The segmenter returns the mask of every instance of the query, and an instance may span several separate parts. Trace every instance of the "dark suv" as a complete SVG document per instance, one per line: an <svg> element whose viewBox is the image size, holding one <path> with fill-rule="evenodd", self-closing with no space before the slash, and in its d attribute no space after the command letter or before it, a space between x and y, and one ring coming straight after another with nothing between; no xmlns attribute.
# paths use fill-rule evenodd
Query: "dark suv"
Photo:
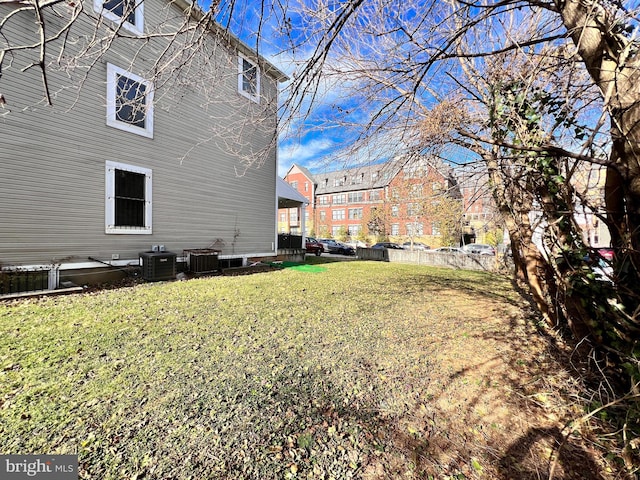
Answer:
<svg viewBox="0 0 640 480"><path fill-rule="evenodd" d="M370 248L374 249L404 249L402 246L396 243L390 242L381 242L377 243Z"/></svg>
<svg viewBox="0 0 640 480"><path fill-rule="evenodd" d="M321 243L318 242L315 238L311 237L307 237L305 246L307 254L308 253L312 253L316 255L316 256L320 256L323 253L324 249Z"/></svg>

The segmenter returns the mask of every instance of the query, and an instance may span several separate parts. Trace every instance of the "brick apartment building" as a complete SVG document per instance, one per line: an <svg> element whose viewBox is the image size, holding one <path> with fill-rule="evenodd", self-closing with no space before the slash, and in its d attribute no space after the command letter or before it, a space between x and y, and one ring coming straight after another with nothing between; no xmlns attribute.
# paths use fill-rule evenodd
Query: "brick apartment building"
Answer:
<svg viewBox="0 0 640 480"><path fill-rule="evenodd" d="M398 158L386 163L329 172L312 174L308 169L294 164L284 177L285 181L309 200L309 205L306 210L305 226L307 234L322 237L339 237L348 236L352 240L373 240L376 235L386 236L397 241L409 238L436 246L440 245L440 235L438 222L424 214L423 206L425 201L437 202L445 198L461 200L460 193L451 168L439 160L422 158L415 159ZM302 222L300 209L279 209L278 218L279 232L300 234Z"/></svg>
<svg viewBox="0 0 640 480"><path fill-rule="evenodd" d="M463 243L495 243L495 241L506 240L502 237L503 224L502 219L498 211L489 186L488 175L484 169L480 169L475 165L465 167L463 166L457 168L455 174L463 202L462 229ZM491 238L492 235L498 238Z"/></svg>

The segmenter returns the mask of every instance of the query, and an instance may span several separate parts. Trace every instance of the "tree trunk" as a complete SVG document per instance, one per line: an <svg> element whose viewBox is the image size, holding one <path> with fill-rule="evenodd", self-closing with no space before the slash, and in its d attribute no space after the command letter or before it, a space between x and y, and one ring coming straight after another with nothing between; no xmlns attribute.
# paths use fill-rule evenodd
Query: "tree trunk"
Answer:
<svg viewBox="0 0 640 480"><path fill-rule="evenodd" d="M501 214L506 220L506 225L511 239L512 251L517 274L527 285L534 301L546 322L553 327L558 326L559 319L558 312L550 298L554 298L554 295L550 295L549 282L551 271L547 262L533 241L533 230L530 223L529 215L533 207L533 197L531 189L524 189L512 184L518 180L506 176L500 169L497 155L495 151L484 155L484 159L487 166L494 199Z"/></svg>
<svg viewBox="0 0 640 480"><path fill-rule="evenodd" d="M605 198L608 220L613 246L618 248L614 266L616 271L620 297L628 314L609 319L615 323L616 336L623 341L614 348L629 352L635 348L633 338L640 325L640 321L634 317L640 303L640 298L632 286L640 284L640 74L638 69L640 63L628 40L617 34L613 27L616 20L597 0L566 0L557 3L565 26L568 30L591 76L602 92L605 104L610 113L612 146L605 188Z"/></svg>
<svg viewBox="0 0 640 480"><path fill-rule="evenodd" d="M629 248L634 266L640 266L638 254L640 243L640 77L638 60L629 58L629 46L615 34L612 25L614 20L597 0L567 0L562 2L561 16L591 76L600 89L611 116L611 132L612 138L611 165L607 170L606 195L607 213L613 226L612 237L615 246Z"/></svg>

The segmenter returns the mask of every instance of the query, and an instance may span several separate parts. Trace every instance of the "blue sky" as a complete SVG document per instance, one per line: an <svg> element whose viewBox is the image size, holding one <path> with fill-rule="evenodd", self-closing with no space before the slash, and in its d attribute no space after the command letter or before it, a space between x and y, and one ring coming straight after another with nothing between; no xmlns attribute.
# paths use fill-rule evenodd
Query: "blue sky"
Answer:
<svg viewBox="0 0 640 480"><path fill-rule="evenodd" d="M305 116L283 122L279 145L278 174L282 177L294 162L317 172L335 170L356 163L374 163L397 153L398 142L390 149L388 140L383 139L378 146L374 140L357 153L344 154L344 149L354 145L359 127L367 118L364 108L356 102L353 89L358 87L352 82L328 79L320 81L316 94L314 108ZM283 18L281 10L263 9L261 0L236 0L233 15L229 25L232 31L251 47L257 48L262 55L291 77L294 73L297 64L309 57L313 48L313 42L305 42L304 32L310 29L304 18L290 10L286 12L287 24L290 28L287 35L283 34L281 27ZM223 25L229 24L230 0L222 0L219 19ZM333 11L345 2L340 0L328 0L328 10ZM283 84L281 97L287 97L287 84ZM256 42L258 30L260 33L260 42ZM294 42L298 44L295 49L291 47Z"/></svg>
<svg viewBox="0 0 640 480"><path fill-rule="evenodd" d="M382 3L365 1L362 8L386 8L383 12L365 10L358 27L348 39L354 39L340 46L341 59L329 58L327 63L334 71L334 76L326 77L318 83L314 108L305 116L281 123L282 129L279 147L278 174L282 176L294 162L315 172L335 170L358 164L375 163L399 153L414 139L400 136L407 131L400 123L427 117L430 105L437 101L427 85L442 91L458 87L452 83L447 87L446 82L456 75L454 69L450 78L440 68L451 68L450 64L443 63L429 70L420 70L430 54L441 51L448 40L437 26L430 25L434 18L443 19L442 4L429 1L408 3L403 0L388 0ZM311 56L315 44L305 39L310 32L323 30L319 23L304 24L309 19L286 8L293 3L317 2L313 0L278 0L276 9L269 8L269 0L264 0L266 7L262 8L263 0L221 0L222 10L220 20L224 25L229 20L229 5L235 4L230 26L233 32L291 77L297 64ZM382 119L390 122L375 136L364 135L363 148L356 152L349 151L378 105L382 105L399 92L413 89L415 84L419 84L409 108L405 106L397 113L390 111ZM444 154L446 158L463 162L473 159L471 153L454 149ZM332 12L351 0L323 0L330 21ZM499 27L493 32L495 47L505 41ZM367 20L380 12L383 18L380 24L367 25ZM373 85L388 85L373 92L362 87L367 80ZM628 8L637 8L640 0L625 2ZM379 77L372 79L363 74L368 68ZM362 64L349 64L351 59L355 62L359 53ZM282 24L289 26L288 35L283 34ZM287 97L287 87L285 83L281 97ZM554 21L543 27L553 29ZM341 76L342 66L348 73ZM415 21L430 18L431 22ZM530 15L524 11L515 15ZM385 69L389 64L393 67L391 71Z"/></svg>

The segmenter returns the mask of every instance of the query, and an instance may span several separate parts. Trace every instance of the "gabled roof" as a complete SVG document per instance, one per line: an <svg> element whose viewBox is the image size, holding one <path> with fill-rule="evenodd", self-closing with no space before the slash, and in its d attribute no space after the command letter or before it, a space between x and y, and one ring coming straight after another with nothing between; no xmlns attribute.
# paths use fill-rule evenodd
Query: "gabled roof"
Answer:
<svg viewBox="0 0 640 480"><path fill-rule="evenodd" d="M216 22L211 21L208 26L212 32L217 34L240 52L250 58L256 61L262 70L279 82L287 81L289 77L274 65L259 54L227 29ZM201 9L197 3L190 0L169 0L174 4L180 8L186 13L190 14L192 18L200 21L208 15Z"/></svg>
<svg viewBox="0 0 640 480"><path fill-rule="evenodd" d="M318 173L313 176L317 185L316 194L324 194L382 188L388 185L402 169L413 163L425 164L438 172L446 179L451 179L452 168L440 160L435 158L399 156L390 161L383 163L324 173Z"/></svg>
<svg viewBox="0 0 640 480"><path fill-rule="evenodd" d="M390 164L386 163L330 172L315 174L314 177L317 187L316 194L328 194L340 192L380 188L386 187L397 172L397 168L393 168Z"/></svg>
<svg viewBox="0 0 640 480"><path fill-rule="evenodd" d="M281 178L277 176L276 192L278 200L278 208L292 208L301 206L301 205L310 203L307 198L306 198Z"/></svg>
<svg viewBox="0 0 640 480"><path fill-rule="evenodd" d="M305 176L311 181L315 183L315 178L313 174L305 167L295 164L293 164L289 169L286 174L285 177L291 174L292 170L297 169Z"/></svg>

